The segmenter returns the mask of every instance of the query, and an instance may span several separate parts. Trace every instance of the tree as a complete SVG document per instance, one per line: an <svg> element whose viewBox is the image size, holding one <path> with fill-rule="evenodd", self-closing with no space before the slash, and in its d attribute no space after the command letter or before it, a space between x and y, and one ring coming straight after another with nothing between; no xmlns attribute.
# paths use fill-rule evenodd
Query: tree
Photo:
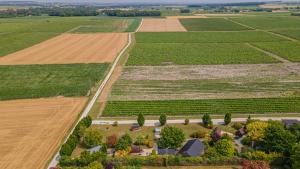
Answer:
<svg viewBox="0 0 300 169"><path fill-rule="evenodd" d="M186 118L184 124L184 125L188 125L190 121L188 120L190 119Z"/></svg>
<svg viewBox="0 0 300 169"><path fill-rule="evenodd" d="M253 143L258 141L262 141L264 138L265 130L268 126L268 124L269 123L260 121L257 121L250 123L247 125L248 135L251 140L252 142L253 140ZM253 144L252 145L253 147Z"/></svg>
<svg viewBox="0 0 300 169"><path fill-rule="evenodd" d="M88 165L89 166L82 168L85 169L103 169L103 165L99 162L95 161L91 163Z"/></svg>
<svg viewBox="0 0 300 169"><path fill-rule="evenodd" d="M83 142L85 146L89 148L94 147L96 146L101 145L102 141L102 135L100 131L100 130L93 128L87 128L85 132L83 138Z"/></svg>
<svg viewBox="0 0 300 169"><path fill-rule="evenodd" d="M202 122L204 127L208 128L212 128L212 120L209 114L204 114L202 118Z"/></svg>
<svg viewBox="0 0 300 169"><path fill-rule="evenodd" d="M300 123L296 123L296 124L291 125L288 129L291 133L297 137L298 138L296 139L300 141Z"/></svg>
<svg viewBox="0 0 300 169"><path fill-rule="evenodd" d="M185 136L182 130L182 129L174 127L166 127L162 130L160 139L158 141L158 146L161 148L170 148L175 149L181 146L181 145L185 139Z"/></svg>
<svg viewBox="0 0 300 169"><path fill-rule="evenodd" d="M292 149L291 156L292 168L295 169L299 169L300 167L300 142L296 144L295 144Z"/></svg>
<svg viewBox="0 0 300 169"><path fill-rule="evenodd" d="M70 156L72 154L73 150L69 144L63 144L60 150L60 155L63 156Z"/></svg>
<svg viewBox="0 0 300 169"><path fill-rule="evenodd" d="M106 144L110 147L115 147L115 146L117 142L117 137L114 133L114 135L108 136L106 139Z"/></svg>
<svg viewBox="0 0 300 169"><path fill-rule="evenodd" d="M231 113L226 113L224 119L224 121L225 125L229 125L227 124L231 123Z"/></svg>
<svg viewBox="0 0 300 169"><path fill-rule="evenodd" d="M132 142L132 140L130 136L128 135L130 134L126 134L122 136L118 141L115 147L117 151L119 150L123 150L127 151L130 146L131 146Z"/></svg>
<svg viewBox="0 0 300 169"><path fill-rule="evenodd" d="M223 156L230 157L234 156L234 151L235 153L234 146L231 140L223 139L222 139L218 141L215 145L216 150L219 154Z"/></svg>
<svg viewBox="0 0 300 169"><path fill-rule="evenodd" d="M160 124L163 126L166 124L167 120L167 116L165 114L161 114L163 115L160 115L159 120Z"/></svg>
<svg viewBox="0 0 300 169"><path fill-rule="evenodd" d="M145 120L144 115L141 113L139 113L137 120L138 123L141 128L144 124L145 122Z"/></svg>
<svg viewBox="0 0 300 169"><path fill-rule="evenodd" d="M290 150L292 149L292 147L296 142L296 137L287 130L286 131L282 123L280 122L270 121L272 122L269 122L267 127L264 132L264 138L261 145L260 145L264 151L269 152L273 152L283 153L284 155L288 155Z"/></svg>

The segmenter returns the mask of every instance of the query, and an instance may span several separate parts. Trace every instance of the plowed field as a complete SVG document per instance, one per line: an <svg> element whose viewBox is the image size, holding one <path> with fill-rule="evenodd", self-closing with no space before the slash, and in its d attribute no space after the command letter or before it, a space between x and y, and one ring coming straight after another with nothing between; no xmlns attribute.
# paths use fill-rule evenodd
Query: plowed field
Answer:
<svg viewBox="0 0 300 169"><path fill-rule="evenodd" d="M0 168L11 169L39 169L44 168L48 161L57 149L68 131L74 122L86 102L86 98L83 97L79 98L67 98L62 97L58 98L17 100L11 101L0 101L0 133L1 137L0 142Z"/></svg>
<svg viewBox="0 0 300 169"><path fill-rule="evenodd" d="M178 19L174 18L176 19L144 19L141 26L139 30L139 32L185 32L186 30L181 24Z"/></svg>
<svg viewBox="0 0 300 169"><path fill-rule="evenodd" d="M10 54L4 57L0 58L0 65L34 64L63 64L86 63L106 63L113 62L116 56L122 49L127 43L128 39L128 33L98 33L96 34L63 34L51 39L26 49Z"/></svg>

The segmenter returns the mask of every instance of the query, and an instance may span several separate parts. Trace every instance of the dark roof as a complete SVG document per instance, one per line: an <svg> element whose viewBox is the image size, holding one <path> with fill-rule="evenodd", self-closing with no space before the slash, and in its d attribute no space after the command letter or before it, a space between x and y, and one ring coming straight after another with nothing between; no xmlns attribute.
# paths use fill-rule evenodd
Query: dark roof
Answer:
<svg viewBox="0 0 300 169"><path fill-rule="evenodd" d="M158 149L158 154L161 155L174 155L178 152L174 149Z"/></svg>
<svg viewBox="0 0 300 169"><path fill-rule="evenodd" d="M202 155L204 152L205 147L203 143L198 139L191 139L193 140L189 140L182 148L182 149L178 152L184 156L190 156L190 157Z"/></svg>
<svg viewBox="0 0 300 169"><path fill-rule="evenodd" d="M299 121L295 119L283 119L282 122L286 125L292 125L298 123L299 123Z"/></svg>

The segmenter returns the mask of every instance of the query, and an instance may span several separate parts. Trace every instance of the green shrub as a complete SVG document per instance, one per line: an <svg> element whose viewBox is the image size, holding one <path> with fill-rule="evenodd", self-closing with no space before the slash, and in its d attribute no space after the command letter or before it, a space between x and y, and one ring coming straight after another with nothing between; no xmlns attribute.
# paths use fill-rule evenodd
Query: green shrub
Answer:
<svg viewBox="0 0 300 169"><path fill-rule="evenodd" d="M229 125L227 124L231 123L231 113L226 113L224 119L224 121L225 125Z"/></svg>
<svg viewBox="0 0 300 169"><path fill-rule="evenodd" d="M100 130L93 128L88 128L85 132L83 137L83 141L84 145L88 148L91 148L102 144L102 135Z"/></svg>
<svg viewBox="0 0 300 169"><path fill-rule="evenodd" d="M233 123L232 127L237 130L241 129L244 125L243 124L239 122L234 122L236 123Z"/></svg>
<svg viewBox="0 0 300 169"><path fill-rule="evenodd" d="M213 125L212 120L209 114L204 114L202 118L202 122L204 127L208 128L212 128Z"/></svg>
<svg viewBox="0 0 300 169"><path fill-rule="evenodd" d="M250 146L251 145L251 141L250 137L246 136L248 137L244 137L241 141L242 144L245 145Z"/></svg>
<svg viewBox="0 0 300 169"><path fill-rule="evenodd" d="M130 134L126 134L122 136L118 141L115 147L117 151L120 150L127 150L130 145L131 147L132 141L132 140L130 136L128 135Z"/></svg>
<svg viewBox="0 0 300 169"><path fill-rule="evenodd" d="M205 135L209 134L207 132L203 130L198 130L200 131L195 132L190 135L190 137L195 138L203 138L207 136Z"/></svg>
<svg viewBox="0 0 300 169"><path fill-rule="evenodd" d="M159 120L160 124L163 126L166 124L167 120L167 116L165 114L161 114L163 115L160 115Z"/></svg>
<svg viewBox="0 0 300 169"><path fill-rule="evenodd" d="M161 135L161 136L158 141L158 146L161 148L171 148L175 149L181 147L181 145L185 139L185 136L182 130L182 129L174 127L166 127L162 130Z"/></svg>
<svg viewBox="0 0 300 169"><path fill-rule="evenodd" d="M144 115L141 113L139 113L137 120L138 123L141 128L144 124L145 122L145 120Z"/></svg>
<svg viewBox="0 0 300 169"><path fill-rule="evenodd" d="M188 125L190 121L187 117L187 120L186 118L184 124L187 125Z"/></svg>
<svg viewBox="0 0 300 169"><path fill-rule="evenodd" d="M215 145L216 150L220 155L228 157L233 157L235 152L233 143L232 142L232 141L224 139L222 139L218 141Z"/></svg>

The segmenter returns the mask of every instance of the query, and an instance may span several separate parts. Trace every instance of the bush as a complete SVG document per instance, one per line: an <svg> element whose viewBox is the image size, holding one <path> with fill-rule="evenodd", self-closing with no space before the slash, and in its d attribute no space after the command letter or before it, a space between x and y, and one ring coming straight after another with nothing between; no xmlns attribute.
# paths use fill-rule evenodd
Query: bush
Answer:
<svg viewBox="0 0 300 169"><path fill-rule="evenodd" d="M204 116L203 114L202 120L203 126L207 128L212 128L213 125L211 124L213 124L212 121L212 120L209 114L205 114Z"/></svg>
<svg viewBox="0 0 300 169"><path fill-rule="evenodd" d="M118 141L115 147L117 151L120 150L122 150L127 151L128 149L128 147L130 147L132 143L132 140L130 136L128 135L130 134L126 134L122 136Z"/></svg>
<svg viewBox="0 0 300 169"><path fill-rule="evenodd" d="M205 138L208 133L207 132L203 130L198 130L200 131L195 132L190 135L190 137L195 138Z"/></svg>
<svg viewBox="0 0 300 169"><path fill-rule="evenodd" d="M153 148L154 144L155 143L151 140L149 140L147 146L149 148Z"/></svg>
<svg viewBox="0 0 300 169"><path fill-rule="evenodd" d="M118 121L115 121L113 124L114 127L118 126Z"/></svg>
<svg viewBox="0 0 300 169"><path fill-rule="evenodd" d="M108 136L106 139L106 143L108 147L113 147L111 148L115 147L115 146L117 142L117 137L114 133L114 135Z"/></svg>
<svg viewBox="0 0 300 169"><path fill-rule="evenodd" d="M216 150L220 155L228 157L233 157L235 152L234 146L232 142L230 140L222 139L224 140L219 140L215 145Z"/></svg>
<svg viewBox="0 0 300 169"><path fill-rule="evenodd" d="M270 169L270 167L268 163L264 161L259 161L247 160L243 160L242 164L243 168L244 169Z"/></svg>
<svg viewBox="0 0 300 169"><path fill-rule="evenodd" d="M140 135L138 135L135 142L133 143L136 145L144 145L146 140L144 136Z"/></svg>
<svg viewBox="0 0 300 169"><path fill-rule="evenodd" d="M185 139L185 136L182 130L182 129L174 127L166 127L162 130L161 135L161 136L158 141L158 146L161 148L171 148L175 149L179 147L181 147L181 145Z"/></svg>
<svg viewBox="0 0 300 169"><path fill-rule="evenodd" d="M226 113L224 119L224 121L225 125L229 125L227 124L231 123L231 113Z"/></svg>
<svg viewBox="0 0 300 169"><path fill-rule="evenodd" d="M250 146L251 145L251 141L250 137L246 136L248 137L244 137L241 141L242 144L245 145Z"/></svg>
<svg viewBox="0 0 300 169"><path fill-rule="evenodd" d="M244 125L243 124L239 122L234 122L236 123L233 123L232 127L237 130L241 129L241 127L242 129Z"/></svg>
<svg viewBox="0 0 300 169"><path fill-rule="evenodd" d="M70 156L72 154L73 150L71 146L69 145L71 144L63 144L60 150L60 155L63 156Z"/></svg>
<svg viewBox="0 0 300 169"><path fill-rule="evenodd" d="M188 125L190 121L188 120L190 119L185 119L184 125Z"/></svg>
<svg viewBox="0 0 300 169"><path fill-rule="evenodd" d="M258 151L260 150L256 151L250 152L245 153L245 157L246 155L247 159L254 160L259 160L266 161L270 162L276 158L278 158L282 156L283 155L278 153L272 152L268 154L262 151Z"/></svg>
<svg viewBox="0 0 300 169"><path fill-rule="evenodd" d="M144 125L145 121L144 115L141 113L138 115L137 121L140 127L142 127Z"/></svg>
<svg viewBox="0 0 300 169"><path fill-rule="evenodd" d="M83 141L84 145L88 148L91 148L102 144L102 135L100 130L93 128L88 128L85 132L83 137Z"/></svg>
<svg viewBox="0 0 300 169"><path fill-rule="evenodd" d="M167 120L167 116L165 114L161 114L163 115L160 115L159 120L160 124L163 126L166 124Z"/></svg>
<svg viewBox="0 0 300 169"><path fill-rule="evenodd" d="M292 168L295 169L299 169L300 167L300 143L296 144L295 144L292 149L291 156Z"/></svg>

